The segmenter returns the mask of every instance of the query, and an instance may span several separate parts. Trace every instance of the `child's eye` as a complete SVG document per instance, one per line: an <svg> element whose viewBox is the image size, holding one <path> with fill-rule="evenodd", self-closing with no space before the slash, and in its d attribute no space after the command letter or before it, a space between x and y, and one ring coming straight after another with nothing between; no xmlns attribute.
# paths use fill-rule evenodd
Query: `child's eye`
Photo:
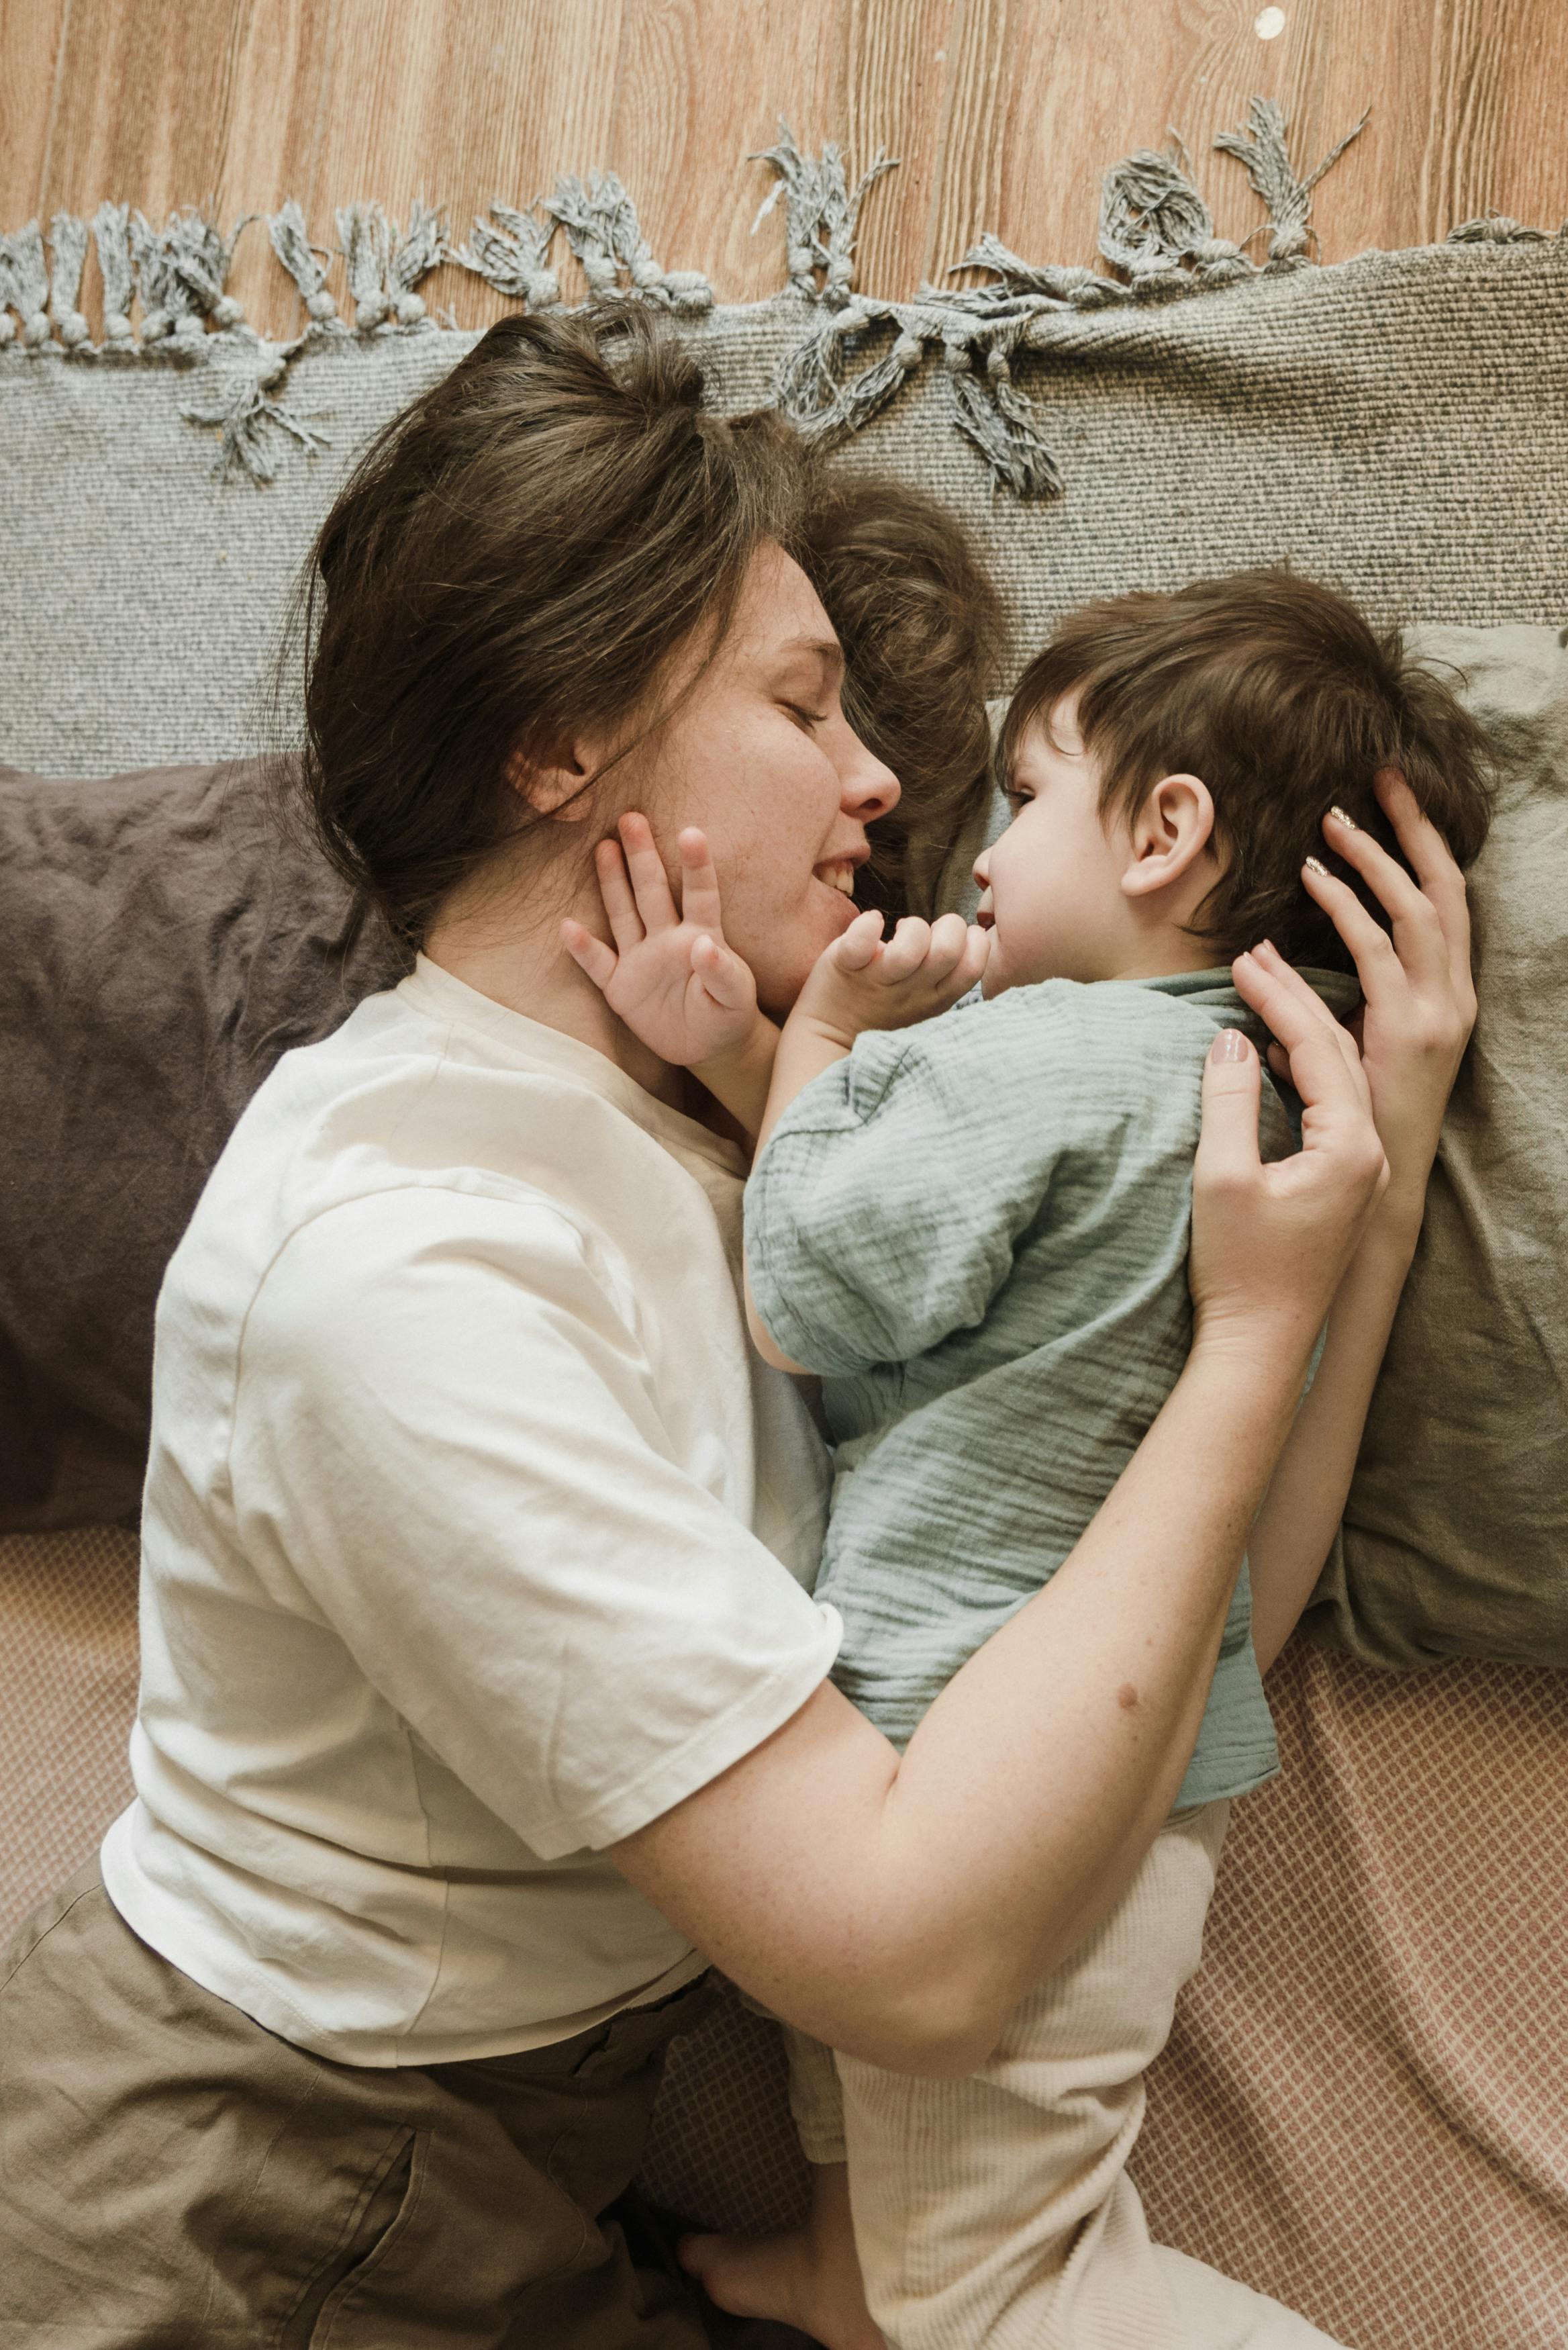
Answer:
<svg viewBox="0 0 1568 2350"><path fill-rule="evenodd" d="M1015 813L1030 803L1033 795L1031 792L1015 787L1005 788L1002 795L1006 803Z"/></svg>

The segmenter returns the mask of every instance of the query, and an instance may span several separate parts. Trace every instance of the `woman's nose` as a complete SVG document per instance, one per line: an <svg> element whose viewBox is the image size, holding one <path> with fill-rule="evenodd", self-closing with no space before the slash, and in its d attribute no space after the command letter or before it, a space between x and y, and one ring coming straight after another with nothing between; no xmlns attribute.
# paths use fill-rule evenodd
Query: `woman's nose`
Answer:
<svg viewBox="0 0 1568 2350"><path fill-rule="evenodd" d="M857 754L845 774L842 804L845 812L866 824L890 814L901 796L901 786L894 772L863 744L857 744Z"/></svg>

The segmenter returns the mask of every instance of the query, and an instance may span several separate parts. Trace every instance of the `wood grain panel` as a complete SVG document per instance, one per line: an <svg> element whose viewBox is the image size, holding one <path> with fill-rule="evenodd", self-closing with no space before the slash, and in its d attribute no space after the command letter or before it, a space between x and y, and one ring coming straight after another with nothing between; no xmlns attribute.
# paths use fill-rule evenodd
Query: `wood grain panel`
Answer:
<svg viewBox="0 0 1568 2350"><path fill-rule="evenodd" d="M335 206L374 194L401 218L415 194L445 203L457 239L493 197L524 204L564 171L613 166L631 187L654 249L668 265L704 268L726 299L765 295L782 277L783 208L752 231L771 175L747 155L774 142L781 114L807 147L837 137L857 172L882 144L902 163L869 197L861 236L861 283L894 294L944 273L982 228L1039 258L1092 258L1102 172L1117 155L1181 130L1221 234L1246 234L1262 217L1238 164L1210 151L1214 132L1240 122L1252 93L1274 96L1289 114L1296 159L1310 164L1372 103L1368 130L1316 192L1323 256L1438 238L1458 220L1494 207L1550 227L1568 213L1568 12L1560 0L1284 0L1282 36L1262 40L1251 0L0 0L0 221L7 226L62 206L88 213L109 194L160 214L177 203L213 199L223 220L299 195L319 243L332 244ZM242 245L234 286L256 325L289 331L298 308L258 225ZM476 325L507 307L465 274L448 268L426 285L427 297ZM90 263L85 305L97 318L96 265Z"/></svg>
<svg viewBox="0 0 1568 2350"><path fill-rule="evenodd" d="M1255 0L1181 0L1168 7L1088 11L1068 0L1044 7L997 0L977 16L965 67L971 82L954 110L963 134L954 137L932 223L931 267L951 261L987 226L1031 257L1086 259L1094 254L1102 178L1109 163L1134 148L1164 148L1170 129L1181 134L1220 234L1245 238L1265 216L1239 164L1210 151L1215 132L1240 125L1253 94L1276 99L1293 121L1292 147L1313 160L1360 115L1368 92L1357 87L1358 60L1339 58L1326 35L1330 18L1350 13L1324 0L1295 0L1280 39L1262 41L1254 31ZM996 124L992 140L978 142L967 133L970 120L990 113ZM1355 148L1334 170L1354 181L1362 161Z"/></svg>
<svg viewBox="0 0 1568 2350"><path fill-rule="evenodd" d="M757 298L775 289L782 278L784 216L781 203L759 225L756 213L774 183L770 168L751 159L775 144L781 119L807 150L836 139L843 148L852 185L880 149L899 160L899 170L878 182L862 216L861 283L879 291L907 292L921 271L925 213L940 128L947 47L956 0L628 0L613 145L614 164L635 192L654 249L669 263L705 267L729 299Z"/></svg>
<svg viewBox="0 0 1568 2350"><path fill-rule="evenodd" d="M624 12L620 0L339 0L331 65L334 101L327 117L313 224L330 242L332 207L353 198L379 197L400 221L415 195L446 205L449 230L460 244L493 198L524 208L564 172L608 163ZM449 306L462 324L483 324L514 307L467 273L450 265L431 275L420 290L432 307ZM560 241L562 283L572 299L583 286Z"/></svg>
<svg viewBox="0 0 1568 2350"><path fill-rule="evenodd" d="M19 225L37 211L48 179L48 148L57 78L57 65L70 0L0 0L0 171L9 207L0 217L0 228Z"/></svg>

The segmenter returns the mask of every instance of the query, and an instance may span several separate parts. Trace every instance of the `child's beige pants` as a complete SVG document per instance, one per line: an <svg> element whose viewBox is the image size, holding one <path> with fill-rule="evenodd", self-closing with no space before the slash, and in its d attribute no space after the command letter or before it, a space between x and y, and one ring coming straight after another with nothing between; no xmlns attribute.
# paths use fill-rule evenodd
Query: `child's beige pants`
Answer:
<svg viewBox="0 0 1568 2350"><path fill-rule="evenodd" d="M1018 2008L987 2065L964 2080L931 2080L891 2073L791 2033L792 2102L806 2157L818 2164L847 2159L852 2214L869 2307L894 2350L1336 2350L1328 2337L1286 2309L1183 2254L1151 2243L1138 2195L1124 2169L1145 2109L1144 2071L1168 2037L1177 1993L1195 1970L1230 1806L1220 1802L1177 1815L1161 1832L1123 1902L1078 1952Z"/></svg>

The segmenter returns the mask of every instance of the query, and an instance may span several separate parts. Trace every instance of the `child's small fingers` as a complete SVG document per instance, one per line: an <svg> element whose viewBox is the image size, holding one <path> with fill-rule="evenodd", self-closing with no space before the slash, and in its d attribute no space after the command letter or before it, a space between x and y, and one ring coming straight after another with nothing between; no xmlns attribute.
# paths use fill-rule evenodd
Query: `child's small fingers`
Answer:
<svg viewBox="0 0 1568 2350"><path fill-rule="evenodd" d="M571 917L561 921L560 935L566 951L601 991L608 985L617 970L618 958L613 950Z"/></svg>
<svg viewBox="0 0 1568 2350"><path fill-rule="evenodd" d="M619 831L639 914L649 931L675 926L678 916L666 869L648 819L639 812L628 812L619 819Z"/></svg>
<svg viewBox="0 0 1568 2350"><path fill-rule="evenodd" d="M900 920L884 951L882 975L891 984L909 978L927 961L931 939L930 926L919 918L907 917Z"/></svg>
<svg viewBox="0 0 1568 2350"><path fill-rule="evenodd" d="M706 933L694 940L691 951L691 963L708 993L727 1009L744 1003L751 986L751 974L744 962L730 949Z"/></svg>
<svg viewBox="0 0 1568 2350"><path fill-rule="evenodd" d="M969 931L962 917L955 913L942 915L931 927L926 968L932 980L945 980L957 969L966 951Z"/></svg>
<svg viewBox="0 0 1568 2350"><path fill-rule="evenodd" d="M973 925L968 931L962 972L964 984L960 993L967 993L983 975L989 962L994 933Z"/></svg>
<svg viewBox="0 0 1568 2350"><path fill-rule="evenodd" d="M711 933L722 935L722 901L718 877L706 835L698 827L683 828L677 840L680 861L681 918Z"/></svg>
<svg viewBox="0 0 1568 2350"><path fill-rule="evenodd" d="M634 899L620 842L612 837L599 841L595 851L596 874L605 910L618 951L624 953L643 941L646 932Z"/></svg>
<svg viewBox="0 0 1568 2350"><path fill-rule="evenodd" d="M883 916L874 910L867 910L857 917L828 951L838 967L847 972L864 970L875 960L881 948Z"/></svg>

